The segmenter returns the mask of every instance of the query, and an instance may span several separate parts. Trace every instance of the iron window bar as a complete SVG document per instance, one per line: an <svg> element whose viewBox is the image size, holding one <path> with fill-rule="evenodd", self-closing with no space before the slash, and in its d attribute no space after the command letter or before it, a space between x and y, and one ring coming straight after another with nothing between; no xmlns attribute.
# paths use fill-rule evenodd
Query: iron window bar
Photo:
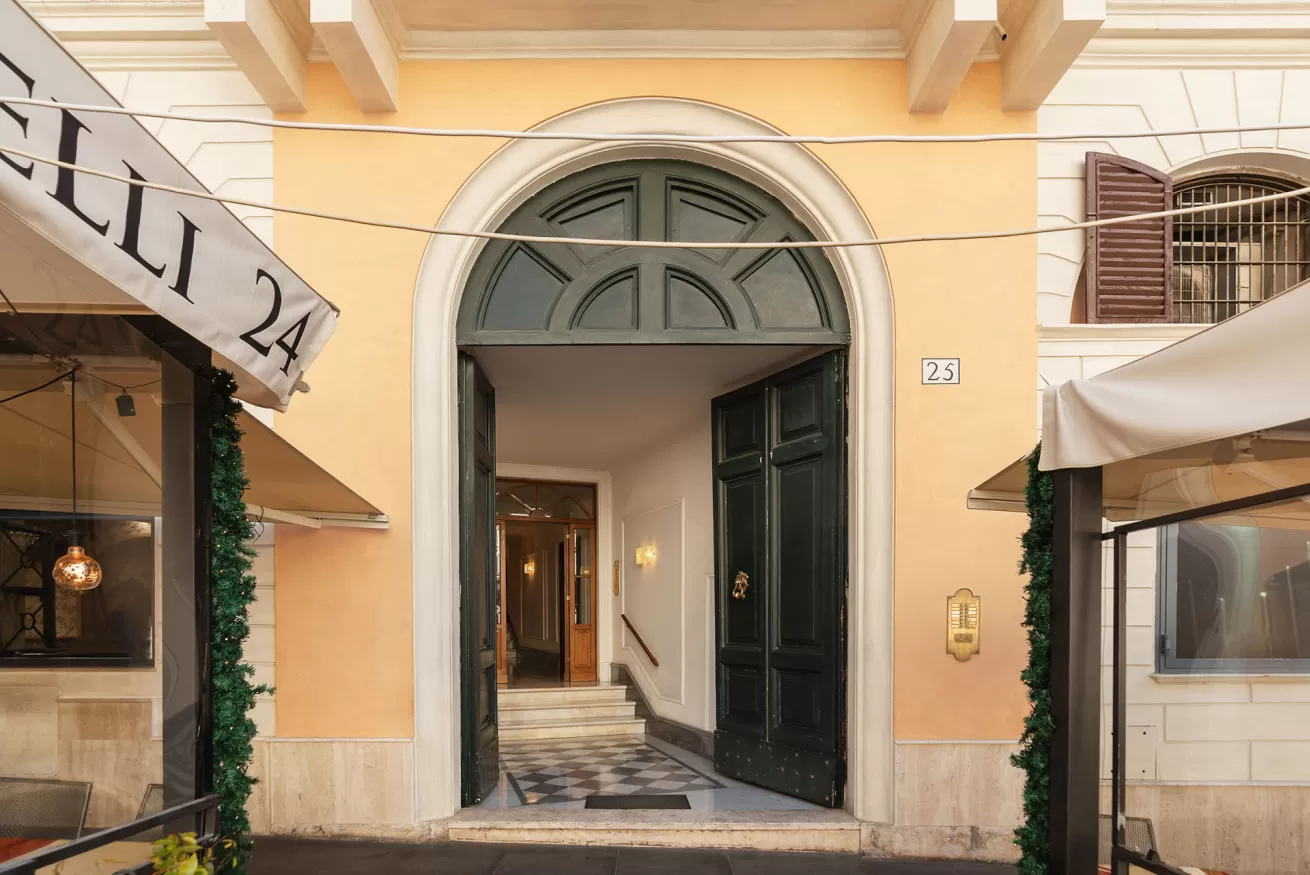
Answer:
<svg viewBox="0 0 1310 875"><path fill-rule="evenodd" d="M1213 207L1205 212L1174 219L1172 295L1176 323L1216 323L1236 315L1310 278L1310 198L1300 197L1239 208L1228 206L1231 201L1295 190L1297 184L1276 178L1246 174L1209 176L1179 186L1174 193L1174 208Z"/></svg>
<svg viewBox="0 0 1310 875"><path fill-rule="evenodd" d="M214 812L213 829L217 829L220 798L217 794L210 794L166 809L157 814L114 827L107 828L60 845L54 846L0 865L0 875L35 875L41 869L106 846L114 842L129 839L152 828L165 826L189 816L194 817L195 831L201 838L197 841L203 846L211 846L218 837L207 830L210 824L209 812ZM118 871L123 873L150 872L145 867L149 861Z"/></svg>

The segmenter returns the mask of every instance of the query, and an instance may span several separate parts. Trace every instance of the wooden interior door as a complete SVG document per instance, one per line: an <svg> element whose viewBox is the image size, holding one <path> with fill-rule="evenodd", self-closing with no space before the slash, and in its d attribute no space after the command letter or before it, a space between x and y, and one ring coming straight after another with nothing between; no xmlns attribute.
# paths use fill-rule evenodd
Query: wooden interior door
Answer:
<svg viewBox="0 0 1310 875"><path fill-rule="evenodd" d="M506 585L506 524L498 519L496 523L496 542L497 546L496 563L496 580L497 600L496 604L497 680L497 684L508 684L507 661L507 637L508 607Z"/></svg>
<svg viewBox="0 0 1310 875"><path fill-rule="evenodd" d="M598 677L596 626L596 549L595 528L593 524L570 523L566 546L565 576L562 582L565 596L565 679L572 682L596 681Z"/></svg>

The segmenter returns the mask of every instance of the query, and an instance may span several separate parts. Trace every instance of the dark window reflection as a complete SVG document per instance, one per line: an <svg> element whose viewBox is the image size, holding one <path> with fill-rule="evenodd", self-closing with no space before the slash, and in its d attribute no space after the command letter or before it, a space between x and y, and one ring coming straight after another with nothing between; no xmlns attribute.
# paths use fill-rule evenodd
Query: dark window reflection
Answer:
<svg viewBox="0 0 1310 875"><path fill-rule="evenodd" d="M26 513L22 516L0 516L0 657L89 657L121 659L132 665L153 665L153 639L157 551L154 520L110 516L82 517L76 521L84 548L100 563L104 574L100 587L81 594L56 587L50 569L67 548L67 532L75 526L67 515Z"/></svg>
<svg viewBox="0 0 1310 875"><path fill-rule="evenodd" d="M1194 523L1177 524L1165 539L1167 580L1173 603L1174 657L1184 660L1277 660L1310 659L1310 533L1303 531Z"/></svg>

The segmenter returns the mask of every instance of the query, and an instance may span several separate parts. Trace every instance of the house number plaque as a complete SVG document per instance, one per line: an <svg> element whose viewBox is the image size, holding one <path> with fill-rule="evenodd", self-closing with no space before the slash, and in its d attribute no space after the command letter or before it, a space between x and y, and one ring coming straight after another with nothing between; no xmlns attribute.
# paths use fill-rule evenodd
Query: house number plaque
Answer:
<svg viewBox="0 0 1310 875"><path fill-rule="evenodd" d="M962 588L947 599L947 652L961 662L967 661L974 655L980 652L980 597L975 595L967 588Z"/></svg>

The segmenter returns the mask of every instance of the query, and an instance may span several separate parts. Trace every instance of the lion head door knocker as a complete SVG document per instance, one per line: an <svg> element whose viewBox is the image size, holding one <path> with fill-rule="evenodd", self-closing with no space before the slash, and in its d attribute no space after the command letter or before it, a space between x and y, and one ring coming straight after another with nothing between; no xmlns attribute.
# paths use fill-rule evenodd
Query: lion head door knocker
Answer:
<svg viewBox="0 0 1310 875"><path fill-rule="evenodd" d="M748 573L739 570L734 579L734 583L732 591L732 597L739 600L744 599L750 584Z"/></svg>

